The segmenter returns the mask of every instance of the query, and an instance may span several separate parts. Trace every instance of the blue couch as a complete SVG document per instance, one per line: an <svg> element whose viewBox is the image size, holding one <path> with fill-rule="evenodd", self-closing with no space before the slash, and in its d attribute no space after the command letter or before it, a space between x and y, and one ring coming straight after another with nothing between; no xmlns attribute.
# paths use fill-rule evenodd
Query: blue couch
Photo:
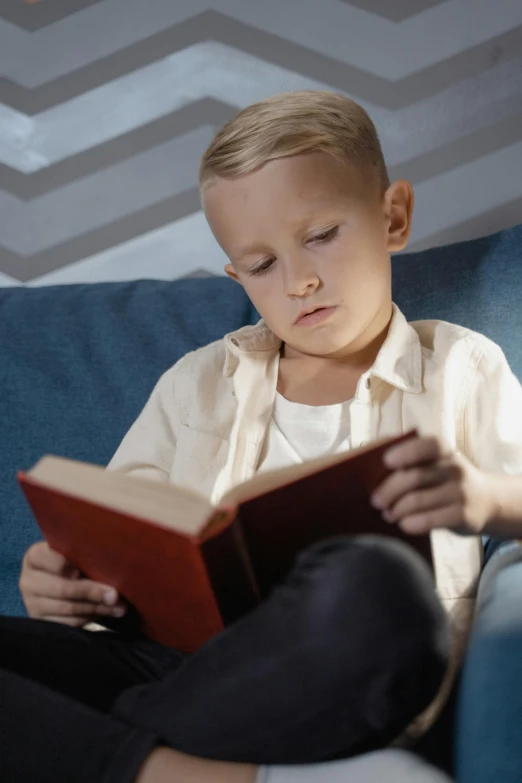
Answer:
<svg viewBox="0 0 522 783"><path fill-rule="evenodd" d="M24 612L17 585L22 554L38 537L38 531L15 481L16 470L29 468L43 453L53 453L102 464L106 463L145 402L157 378L183 354L259 317L239 286L226 278L207 278L162 282L145 280L126 283L0 289L0 538L0 614L18 614ZM515 549L499 551L493 541L488 547L489 562L484 571L482 601L463 681L459 726L459 779L467 783L522 781L522 600L522 564ZM409 319L442 318L482 332L501 344L515 373L522 380L522 225L482 239L398 257L393 262L394 298ZM484 777L488 753L490 766L499 764L499 777Z"/></svg>

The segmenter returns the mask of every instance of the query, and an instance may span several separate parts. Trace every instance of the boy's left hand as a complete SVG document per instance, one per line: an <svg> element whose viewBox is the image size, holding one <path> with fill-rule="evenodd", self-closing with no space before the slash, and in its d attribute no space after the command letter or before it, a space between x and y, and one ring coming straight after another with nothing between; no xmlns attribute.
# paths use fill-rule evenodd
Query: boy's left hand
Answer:
<svg viewBox="0 0 522 783"><path fill-rule="evenodd" d="M382 510L384 518L391 523L397 523L406 533L421 534L437 528L447 528L462 534L479 535L493 518L495 509L492 476L478 469L460 453L443 454L439 442L434 437L414 437L397 446L391 448L385 453L384 462L394 471L374 492L371 499L374 506Z"/></svg>

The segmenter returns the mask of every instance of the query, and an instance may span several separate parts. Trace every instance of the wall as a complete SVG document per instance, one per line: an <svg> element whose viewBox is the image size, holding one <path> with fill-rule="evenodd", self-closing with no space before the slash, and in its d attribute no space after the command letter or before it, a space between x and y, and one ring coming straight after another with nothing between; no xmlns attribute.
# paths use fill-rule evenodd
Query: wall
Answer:
<svg viewBox="0 0 522 783"><path fill-rule="evenodd" d="M522 220L522 3L518 0L214 0L42 0L30 4L17 0L0 0L0 285L35 285L144 277L173 278L204 271L221 274L224 258L208 231L197 200L198 158L216 129L240 107L281 90L312 88L340 90L362 103L377 124L392 176L406 176L414 183L417 201L412 249L483 235Z"/></svg>

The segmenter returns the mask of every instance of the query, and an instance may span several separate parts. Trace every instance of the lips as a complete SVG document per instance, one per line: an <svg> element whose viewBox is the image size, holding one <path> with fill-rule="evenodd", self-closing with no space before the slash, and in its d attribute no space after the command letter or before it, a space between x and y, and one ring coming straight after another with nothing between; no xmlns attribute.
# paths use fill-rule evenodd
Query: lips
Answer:
<svg viewBox="0 0 522 783"><path fill-rule="evenodd" d="M328 306L319 306L313 309L304 310L300 313L295 322L296 323L297 323L303 318L316 312L320 310L327 309L328 309Z"/></svg>
<svg viewBox="0 0 522 783"><path fill-rule="evenodd" d="M313 309L313 310L303 311L300 315L294 325L303 326L312 326L317 325L325 321L333 314L336 309L336 306L324 306Z"/></svg>

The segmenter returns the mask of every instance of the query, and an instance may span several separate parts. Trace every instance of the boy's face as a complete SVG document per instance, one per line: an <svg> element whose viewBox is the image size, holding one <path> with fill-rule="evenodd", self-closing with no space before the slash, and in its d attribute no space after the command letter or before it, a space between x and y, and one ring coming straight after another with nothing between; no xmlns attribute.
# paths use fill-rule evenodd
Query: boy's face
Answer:
<svg viewBox="0 0 522 783"><path fill-rule="evenodd" d="M308 153L270 161L257 171L233 180L219 178L203 190L203 204L212 231L232 263L225 265L225 273L241 284L267 325L285 344L285 355L331 358L347 358L363 351L388 325L391 315L391 275L390 252L404 249L409 235L413 200L411 186L404 181L395 182L383 195L377 183L365 183L362 174L340 164L324 153ZM303 310L331 307L321 318L297 321Z"/></svg>

